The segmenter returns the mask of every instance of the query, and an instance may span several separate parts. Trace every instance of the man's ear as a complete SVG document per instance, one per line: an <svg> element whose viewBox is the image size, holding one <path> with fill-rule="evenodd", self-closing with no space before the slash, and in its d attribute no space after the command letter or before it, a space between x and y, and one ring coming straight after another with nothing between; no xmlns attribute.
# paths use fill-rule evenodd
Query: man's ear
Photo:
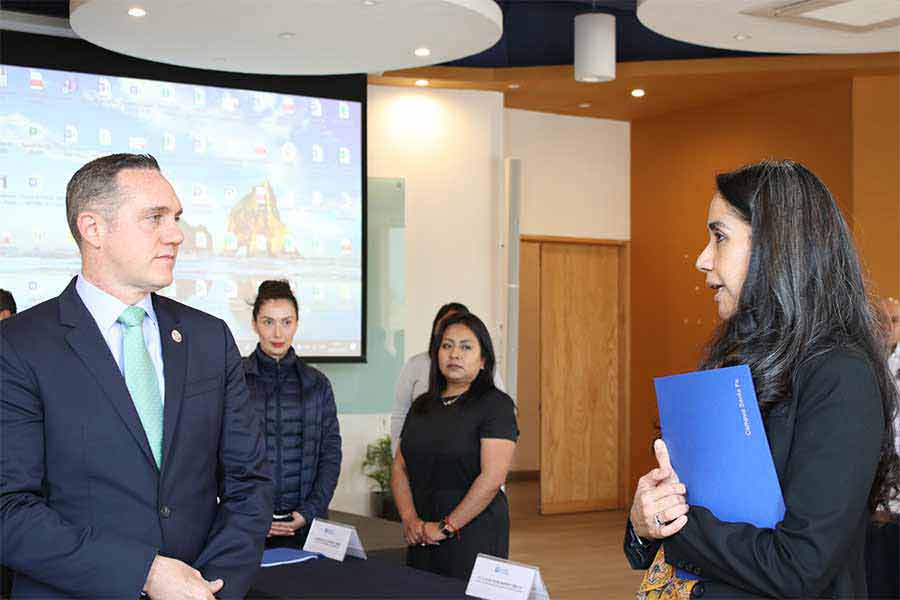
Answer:
<svg viewBox="0 0 900 600"><path fill-rule="evenodd" d="M78 214L76 221L76 225L83 242L97 249L100 248L103 237L107 230L106 223L102 216L95 212L91 211L85 211Z"/></svg>

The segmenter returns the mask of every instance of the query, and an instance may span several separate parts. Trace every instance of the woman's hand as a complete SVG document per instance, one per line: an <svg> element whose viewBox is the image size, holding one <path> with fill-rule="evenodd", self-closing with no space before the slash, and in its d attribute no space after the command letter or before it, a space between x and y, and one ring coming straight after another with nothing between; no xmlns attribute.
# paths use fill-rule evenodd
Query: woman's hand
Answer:
<svg viewBox="0 0 900 600"><path fill-rule="evenodd" d="M670 463L666 444L660 439L654 442L654 449L659 466L639 479L630 513L630 519L635 533L643 539L662 539L670 536L681 530L687 522L687 514L689 507L685 500L686 488L679 480Z"/></svg>
<svg viewBox="0 0 900 600"><path fill-rule="evenodd" d="M270 527L270 530L267 537L275 537L282 536L286 537L293 536L297 530L303 527L306 523L305 518L296 511L291 512L292 519L289 521L273 521Z"/></svg>
<svg viewBox="0 0 900 600"><path fill-rule="evenodd" d="M402 520L404 536L407 545L417 545L425 542L424 535L424 522L416 516L405 519Z"/></svg>
<svg viewBox="0 0 900 600"><path fill-rule="evenodd" d="M424 534L425 542L432 545L438 544L448 537L440 531L438 523L432 522L426 522L424 525Z"/></svg>

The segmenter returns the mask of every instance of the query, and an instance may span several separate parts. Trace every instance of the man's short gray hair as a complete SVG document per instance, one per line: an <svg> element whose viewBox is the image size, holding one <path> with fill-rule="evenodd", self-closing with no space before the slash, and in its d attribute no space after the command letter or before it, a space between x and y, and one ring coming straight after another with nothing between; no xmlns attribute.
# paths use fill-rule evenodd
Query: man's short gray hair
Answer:
<svg viewBox="0 0 900 600"><path fill-rule="evenodd" d="M66 195L66 212L68 224L73 237L80 248L82 239L77 226L78 215L87 210L94 210L101 213L108 220L112 220L120 203L119 190L116 180L117 176L121 171L131 169L161 171L158 162L152 155L120 153L101 157L89 162L76 171L67 184Z"/></svg>

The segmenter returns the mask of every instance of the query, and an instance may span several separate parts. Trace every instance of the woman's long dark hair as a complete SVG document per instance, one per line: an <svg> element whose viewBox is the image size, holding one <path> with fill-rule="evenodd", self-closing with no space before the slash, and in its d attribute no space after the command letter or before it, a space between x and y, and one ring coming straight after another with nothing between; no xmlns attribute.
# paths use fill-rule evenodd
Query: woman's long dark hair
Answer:
<svg viewBox="0 0 900 600"><path fill-rule="evenodd" d="M451 326L457 324L464 325L472 331L479 343L481 356L484 360L484 366L470 385L469 389L458 401L458 405L464 405L468 399L481 397L485 392L495 389L494 379L495 355L489 331L480 318L471 312L457 312L442 322L437 333L433 336L429 353L431 361L428 390L417 398L412 404L411 412L420 414L427 411L429 399L439 399L447 385L447 381L440 369L439 364L438 353L446 330Z"/></svg>
<svg viewBox="0 0 900 600"><path fill-rule="evenodd" d="M893 419L898 405L898 392L888 370L884 354L886 329L883 314L867 294L857 254L845 222L829 190L817 176L801 164L790 161L765 161L716 176L717 193L751 226L751 253L748 270L735 313L722 323L707 348L703 369L746 363L751 371L761 411L765 414L793 393L793 377L802 364L836 347L853 347L867 357L875 375L881 395L885 428L882 436L880 459L869 497L869 508L874 511L897 493L900 467L895 449Z"/></svg>

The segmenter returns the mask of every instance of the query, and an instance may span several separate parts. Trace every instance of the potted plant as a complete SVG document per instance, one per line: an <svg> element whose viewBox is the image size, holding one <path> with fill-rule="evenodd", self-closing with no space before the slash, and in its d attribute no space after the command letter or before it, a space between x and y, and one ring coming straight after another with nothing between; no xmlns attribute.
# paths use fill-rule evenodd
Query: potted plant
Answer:
<svg viewBox="0 0 900 600"><path fill-rule="evenodd" d="M377 484L378 488L372 491L371 500L372 515L382 518L399 522L400 518L392 494L390 486L392 465L391 439L385 435L367 445L366 456L362 466L365 474Z"/></svg>

